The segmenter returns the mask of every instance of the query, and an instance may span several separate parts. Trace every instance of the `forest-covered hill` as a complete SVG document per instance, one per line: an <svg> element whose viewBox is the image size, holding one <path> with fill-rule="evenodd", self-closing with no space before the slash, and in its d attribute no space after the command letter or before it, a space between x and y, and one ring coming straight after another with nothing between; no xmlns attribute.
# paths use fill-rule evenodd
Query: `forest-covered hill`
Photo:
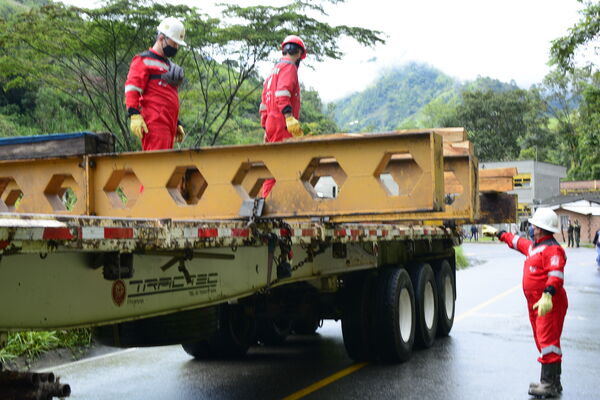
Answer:
<svg viewBox="0 0 600 400"><path fill-rule="evenodd" d="M0 0L0 18L5 18L11 14L17 12L21 12L29 10L32 7L37 6L44 5L48 4L48 0Z"/></svg>
<svg viewBox="0 0 600 400"><path fill-rule="evenodd" d="M355 132L362 131L387 131L411 125L411 121L418 120L424 107L431 103L441 102L448 103L457 99L461 90L484 90L489 89L497 92L515 89L517 85L488 78L479 78L474 81L463 83L447 75L438 69L425 64L413 62L400 67L386 70L375 82L364 90L353 94L335 102L334 118L340 127L345 131Z"/></svg>

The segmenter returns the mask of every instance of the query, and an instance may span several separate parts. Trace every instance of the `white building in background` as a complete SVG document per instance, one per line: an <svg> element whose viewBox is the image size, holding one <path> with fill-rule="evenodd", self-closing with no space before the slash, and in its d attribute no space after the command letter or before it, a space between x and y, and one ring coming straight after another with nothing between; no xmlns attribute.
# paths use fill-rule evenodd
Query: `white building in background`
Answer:
<svg viewBox="0 0 600 400"><path fill-rule="evenodd" d="M518 210L519 216L522 220L531 216L534 210L543 200L560 195L560 180L567 177L567 171L566 167L549 163L530 160L522 160L520 161L486 162L480 162L479 169L507 168L512 167L517 168L518 175L513 178L514 184L514 190L508 193L514 193L518 195Z"/></svg>

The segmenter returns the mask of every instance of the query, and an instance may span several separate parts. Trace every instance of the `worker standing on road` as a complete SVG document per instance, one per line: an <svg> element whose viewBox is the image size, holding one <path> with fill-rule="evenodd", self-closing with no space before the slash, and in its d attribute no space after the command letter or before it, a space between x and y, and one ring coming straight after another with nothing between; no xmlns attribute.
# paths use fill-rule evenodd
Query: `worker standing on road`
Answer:
<svg viewBox="0 0 600 400"><path fill-rule="evenodd" d="M143 150L172 149L174 142L181 142L185 135L184 129L178 119L179 109L178 87L183 81L183 69L168 59L175 56L179 46L187 46L184 40L185 30L183 25L177 18L169 17L163 20L157 28L158 32L154 45L149 49L135 56L132 60L125 85L125 100L128 114L131 120L130 125L131 132L141 140Z"/></svg>
<svg viewBox="0 0 600 400"><path fill-rule="evenodd" d="M262 126L265 130L265 142L280 142L288 138L302 136L303 132L299 122L301 104L300 85L298 79L298 70L300 63L306 56L306 48L302 39L295 35L288 35L281 44L283 58L277 63L264 83L261 102L259 110ZM262 190L263 197L267 197L275 183L275 179L269 179L264 182Z"/></svg>
<svg viewBox="0 0 600 400"><path fill-rule="evenodd" d="M534 242L505 231L500 231L497 235L501 241L507 242L508 246L523 253L526 257L523 275L523 289L527 302L530 320L536 345L540 353L538 360L541 364L541 383L532 383L529 388L529 394L534 396L553 397L559 396L562 391L560 379L562 355L560 340L568 304L567 296L564 287L564 269L566 261L565 251L552 235L559 231L558 222L558 217L555 212L548 208L539 208L529 222L534 226Z"/></svg>
<svg viewBox="0 0 600 400"><path fill-rule="evenodd" d="M570 220L569 222L567 231L568 235L568 247L574 247L574 228Z"/></svg>
<svg viewBox="0 0 600 400"><path fill-rule="evenodd" d="M574 223L573 232L574 230L574 241L577 248L579 248L580 240L580 236L581 228L578 220L575 220Z"/></svg>

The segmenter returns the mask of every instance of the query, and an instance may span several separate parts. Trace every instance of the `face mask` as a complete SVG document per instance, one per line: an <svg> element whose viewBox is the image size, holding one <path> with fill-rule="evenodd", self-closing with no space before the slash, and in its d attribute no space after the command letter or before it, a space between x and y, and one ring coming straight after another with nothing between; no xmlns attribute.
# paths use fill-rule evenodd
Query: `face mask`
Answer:
<svg viewBox="0 0 600 400"><path fill-rule="evenodd" d="M165 56L169 58L174 57L176 54L178 50L179 49L172 46L170 46L167 42L167 45L163 47L163 51Z"/></svg>
<svg viewBox="0 0 600 400"><path fill-rule="evenodd" d="M299 68L301 60L299 58L297 61L296 59L295 65Z"/></svg>

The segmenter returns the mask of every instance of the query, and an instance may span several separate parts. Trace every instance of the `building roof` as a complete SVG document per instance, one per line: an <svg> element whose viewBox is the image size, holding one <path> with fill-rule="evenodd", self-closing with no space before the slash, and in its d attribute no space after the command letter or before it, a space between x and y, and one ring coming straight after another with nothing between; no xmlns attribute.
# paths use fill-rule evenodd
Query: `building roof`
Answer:
<svg viewBox="0 0 600 400"><path fill-rule="evenodd" d="M600 193L581 193L583 194L562 195L556 196L542 200L539 205L549 207L559 205L564 205L575 202L584 201L600 204Z"/></svg>
<svg viewBox="0 0 600 400"><path fill-rule="evenodd" d="M544 206L549 207L554 210L558 210L560 209L583 215L587 215L600 216L600 196L583 195L579 196L559 196L546 200Z"/></svg>

